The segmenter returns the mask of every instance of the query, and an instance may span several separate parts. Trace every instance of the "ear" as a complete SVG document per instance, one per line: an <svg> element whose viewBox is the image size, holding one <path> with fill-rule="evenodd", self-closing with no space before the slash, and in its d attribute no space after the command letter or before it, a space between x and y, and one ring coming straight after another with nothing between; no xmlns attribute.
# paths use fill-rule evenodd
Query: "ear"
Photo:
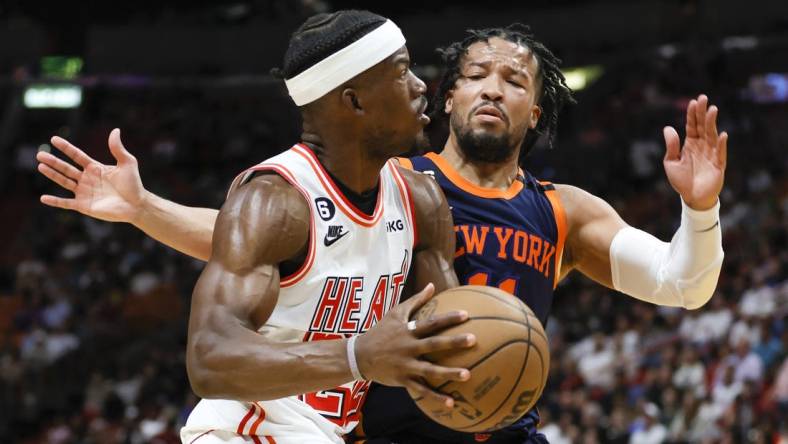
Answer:
<svg viewBox="0 0 788 444"><path fill-rule="evenodd" d="M539 105L534 105L532 108L530 117L529 128L533 130L536 126L541 115L542 111L541 107L537 106Z"/></svg>
<svg viewBox="0 0 788 444"><path fill-rule="evenodd" d="M355 114L363 114L364 110L360 102L358 94L356 90L352 88L345 88L341 93L341 100L343 104L347 109Z"/></svg>
<svg viewBox="0 0 788 444"><path fill-rule="evenodd" d="M446 114L450 114L452 110L453 102L453 96L451 91L450 90L447 94L444 106L444 111Z"/></svg>

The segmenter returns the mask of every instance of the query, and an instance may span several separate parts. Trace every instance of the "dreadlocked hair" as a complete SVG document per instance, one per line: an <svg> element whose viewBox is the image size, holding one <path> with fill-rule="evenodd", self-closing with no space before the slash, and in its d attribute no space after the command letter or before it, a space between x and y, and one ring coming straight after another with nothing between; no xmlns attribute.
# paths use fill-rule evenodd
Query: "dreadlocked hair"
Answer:
<svg viewBox="0 0 788 444"><path fill-rule="evenodd" d="M534 130L528 131L523 142L521 157L527 155L541 135L548 134L548 146L552 149L558 122L558 116L565 103L576 103L571 89L567 86L564 76L560 70L561 61L542 43L535 39L529 26L519 23L515 23L503 28L467 29L469 35L462 41L455 42L446 47L437 49L444 63L445 70L442 76L432 104L433 108L431 114L435 118L442 117L447 94L454 88L456 82L461 76L460 71L462 60L468 53L468 47L479 42L487 42L490 38L497 37L530 49L538 60L538 70L536 80L541 88L538 93L537 102L542 110L542 114Z"/></svg>
<svg viewBox="0 0 788 444"><path fill-rule="evenodd" d="M322 13L311 16L292 34L284 58L282 68L275 68L270 72L275 77L289 79L301 73L332 54L354 42L386 22L386 18L368 11L358 10L342 10L332 13Z"/></svg>

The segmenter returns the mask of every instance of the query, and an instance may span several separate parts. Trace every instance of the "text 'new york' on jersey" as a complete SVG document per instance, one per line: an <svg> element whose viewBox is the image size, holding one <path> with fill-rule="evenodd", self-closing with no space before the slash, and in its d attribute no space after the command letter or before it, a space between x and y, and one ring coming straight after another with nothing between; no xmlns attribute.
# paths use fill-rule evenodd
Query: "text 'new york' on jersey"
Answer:
<svg viewBox="0 0 788 444"><path fill-rule="evenodd" d="M444 158L433 152L422 156L399 160L401 165L433 177L442 188L452 212L456 237L455 270L462 284L495 286L517 296L531 308L544 325L551 307L560 267L566 233L566 223L564 211L554 185L536 180L530 173L523 171L507 190L484 188L470 182L453 169Z"/></svg>

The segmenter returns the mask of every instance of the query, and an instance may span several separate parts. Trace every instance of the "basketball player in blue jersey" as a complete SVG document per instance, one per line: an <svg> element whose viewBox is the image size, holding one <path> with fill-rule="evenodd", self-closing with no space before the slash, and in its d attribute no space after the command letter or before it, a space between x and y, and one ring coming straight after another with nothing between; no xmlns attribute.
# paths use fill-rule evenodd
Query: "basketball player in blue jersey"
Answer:
<svg viewBox="0 0 788 444"><path fill-rule="evenodd" d="M667 150L664 165L670 183L681 196L683 209L681 226L671 242L665 243L644 232L627 226L608 203L576 187L540 182L518 164L541 134L553 135L561 107L573 98L558 67L561 62L530 34L528 27L517 24L508 27L469 31L468 37L441 50L446 68L432 107L449 117L450 135L441 152L400 160L400 164L435 178L451 206L457 239L454 266L461 283L497 286L521 298L545 324L552 304L553 291L559 280L575 269L601 284L648 302L693 309L702 306L714 292L723 257L718 216L718 195L722 188L726 159L727 135L716 133L717 110L704 95L690 102L687 112L686 138L683 149L679 149L679 136L673 128L664 128ZM366 401L360 432L371 438L368 443L543 443L548 441L537 430L539 419L536 408L512 426L490 434L462 434L433 423L421 415L406 393L398 389L375 385Z"/></svg>
<svg viewBox="0 0 788 444"><path fill-rule="evenodd" d="M690 102L687 110L686 137L682 148L676 130L665 127L666 153L663 164L670 183L682 199L681 225L669 244L626 224L606 202L576 187L541 182L519 167L519 160L541 134L553 134L561 104L572 99L558 68L559 61L520 24L504 28L472 31L469 37L442 51L447 65L435 105L449 115L451 133L441 152L400 161L402 165L433 177L442 188L452 208L457 242L454 265L461 282L498 286L523 299L543 322L547 320L556 283L574 269L610 288L651 303L695 309L706 303L714 292L722 261L718 195L722 187L726 162L727 134L717 134L716 122L717 110L704 95ZM100 165L60 138L53 143L80 164L109 169L125 179L101 178L102 187L88 184L73 200L42 196L44 203L105 219L129 221L165 244L203 259L209 256L213 210L184 207L149 194L141 185L136 165L121 164L126 153L116 133L109 146L120 162L117 167ZM423 417L404 391L379 386L371 392L364 407L363 431L369 442L430 443L484 442L497 443L542 443L547 441L536 430L539 415L534 410L512 427L490 434L461 434L436 425ZM61 185L66 177L78 182L79 176L64 163L40 153L48 177Z"/></svg>

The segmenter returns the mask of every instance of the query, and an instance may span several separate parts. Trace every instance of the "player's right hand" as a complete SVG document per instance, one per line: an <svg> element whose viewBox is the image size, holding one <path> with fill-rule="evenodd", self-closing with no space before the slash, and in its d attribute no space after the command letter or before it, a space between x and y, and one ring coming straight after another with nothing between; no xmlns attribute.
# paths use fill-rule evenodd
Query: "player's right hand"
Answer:
<svg viewBox="0 0 788 444"><path fill-rule="evenodd" d="M441 331L464 322L468 319L468 313L464 311L457 311L433 315L425 319L418 319L415 330L409 330L407 326L412 314L431 299L434 294L434 286L430 283L419 293L393 308L374 326L356 339L356 355L360 371L366 378L385 385L406 387L412 398L431 397L449 407L453 406L454 400L449 396L436 391L425 384L423 378L428 377L434 381L466 381L471 377L468 369L443 367L418 358L433 351L470 348L476 343L474 334L463 334L450 336L440 335Z"/></svg>
<svg viewBox="0 0 788 444"><path fill-rule="evenodd" d="M116 128L110 133L108 141L110 153L117 160L117 165L105 165L93 159L80 149L61 137L53 136L50 142L75 163L78 167L62 160L47 152L39 152L36 157L39 162L38 171L52 181L74 194L74 198L63 198L50 195L42 195L40 199L42 203L54 207L77 211L88 216L107 221L134 223L143 206L147 193L142 184L136 158L124 148L120 138L120 130Z"/></svg>

